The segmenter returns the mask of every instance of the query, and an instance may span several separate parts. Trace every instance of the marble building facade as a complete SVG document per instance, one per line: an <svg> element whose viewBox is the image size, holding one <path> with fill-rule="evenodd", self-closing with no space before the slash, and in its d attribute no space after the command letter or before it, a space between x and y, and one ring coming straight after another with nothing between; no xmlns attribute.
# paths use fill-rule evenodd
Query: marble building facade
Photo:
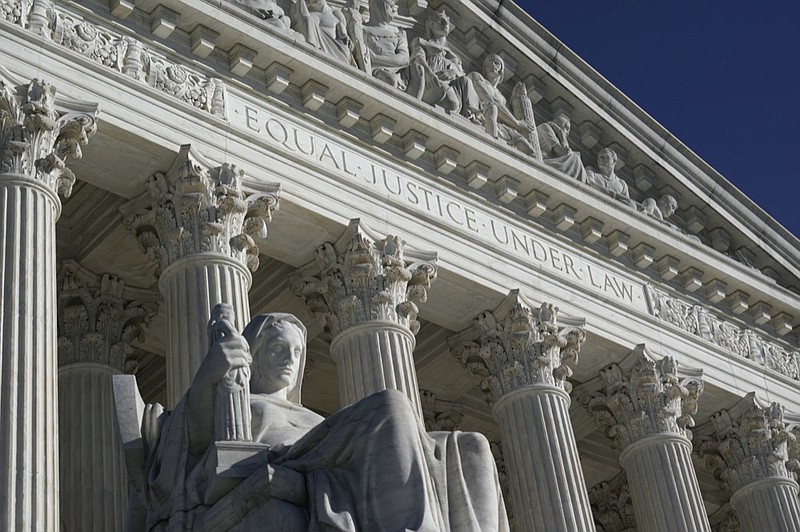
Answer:
<svg viewBox="0 0 800 532"><path fill-rule="evenodd" d="M181 0L0 0L0 229L2 233L0 327L0 530L136 530L136 494L144 481L140 439L153 427L120 434L117 422L142 415L112 394L112 375L135 375L143 402L176 407L210 347L206 326L215 303L230 303L238 331L261 312L292 312L309 328L303 404L324 417L385 388L403 392L428 430L480 432L490 441L513 531L800 531L798 488L800 396L800 242L513 3L478 0L439 3L411 0L354 3ZM233 529L219 511L205 523L209 530Z"/></svg>

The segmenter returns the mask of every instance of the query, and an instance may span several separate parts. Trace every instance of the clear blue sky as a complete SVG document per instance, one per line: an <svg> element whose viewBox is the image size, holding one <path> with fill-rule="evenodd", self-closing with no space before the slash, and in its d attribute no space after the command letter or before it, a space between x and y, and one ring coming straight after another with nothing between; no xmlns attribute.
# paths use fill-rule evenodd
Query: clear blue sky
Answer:
<svg viewBox="0 0 800 532"><path fill-rule="evenodd" d="M677 0L670 2L651 0L579 0L567 3L551 0L516 0L529 14L778 221L796 236L800 236L800 29L800 0L746 2L739 0Z"/></svg>

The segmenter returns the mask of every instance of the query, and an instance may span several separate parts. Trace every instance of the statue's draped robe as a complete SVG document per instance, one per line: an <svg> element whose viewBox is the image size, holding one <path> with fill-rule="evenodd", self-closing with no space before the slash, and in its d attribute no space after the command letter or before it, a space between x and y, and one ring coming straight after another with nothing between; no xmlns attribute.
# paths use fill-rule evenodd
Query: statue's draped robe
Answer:
<svg viewBox="0 0 800 532"><path fill-rule="evenodd" d="M273 462L304 473L309 501L309 531L375 532L384 531L469 532L508 531L508 525L496 472L487 441L480 434L447 432L426 433L406 397L399 392L385 391L370 396L324 420L296 442L273 458ZM208 507L201 502L206 482L200 467L195 467L201 457L189 455L186 421L183 401L163 422L159 442L148 465L147 477L148 531L191 531ZM299 409L303 407L286 402L284 408Z"/></svg>
<svg viewBox="0 0 800 532"><path fill-rule="evenodd" d="M537 131L539 142L543 157L545 163L570 176L584 183L588 181L587 173L582 163L580 153L576 152L572 152L559 156L554 152L554 148L561 143L556 130L561 128L551 122L547 122L538 126Z"/></svg>

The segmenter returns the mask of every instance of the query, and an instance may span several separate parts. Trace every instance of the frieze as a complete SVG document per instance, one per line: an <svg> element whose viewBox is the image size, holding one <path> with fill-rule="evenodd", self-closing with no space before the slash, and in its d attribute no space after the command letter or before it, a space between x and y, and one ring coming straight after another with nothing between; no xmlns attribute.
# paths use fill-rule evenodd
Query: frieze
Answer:
<svg viewBox="0 0 800 532"><path fill-rule="evenodd" d="M751 329L738 326L711 313L706 307L696 304L691 304L674 297L650 284L645 284L648 312L663 322L670 324L712 343L734 354L751 360L765 367L795 380L800 380L800 368L798 364L798 352L790 350L766 339L763 335Z"/></svg>
<svg viewBox="0 0 800 532"><path fill-rule="evenodd" d="M192 106L222 119L226 119L226 87L220 79L212 78L169 60L163 55L145 46L135 38L118 33L90 22L51 3L38 0L34 2L0 0L0 19L25 27L44 38L81 55L99 64L150 86ZM34 23L35 16L45 17L44 23Z"/></svg>
<svg viewBox="0 0 800 532"><path fill-rule="evenodd" d="M231 123L271 146L276 154L293 159L301 159L322 167L338 178L387 199L401 204L456 231L478 239L515 256L533 266L583 286L594 292L643 311L647 309L642 284L629 280L611 272L599 263L587 260L585 256L569 251L522 227L505 222L480 206L461 200L456 194L428 184L413 176L396 170L365 154L349 148L318 130L313 131L273 112L264 106L241 99L231 92L228 99Z"/></svg>

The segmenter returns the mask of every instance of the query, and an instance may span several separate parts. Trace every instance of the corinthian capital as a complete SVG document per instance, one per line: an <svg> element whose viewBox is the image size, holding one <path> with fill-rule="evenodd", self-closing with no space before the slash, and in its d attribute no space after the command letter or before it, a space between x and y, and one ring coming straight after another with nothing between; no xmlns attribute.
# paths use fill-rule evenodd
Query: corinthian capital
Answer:
<svg viewBox="0 0 800 532"><path fill-rule="evenodd" d="M258 249L254 238L267 238L267 224L279 205L280 185L274 183L252 184L247 188L256 190L248 195L242 187L243 172L232 165L213 166L192 150L191 145L183 145L170 169L163 173L157 173L149 178L147 191L123 207L123 223L134 233L141 248L163 270L180 259L200 254L217 254L233 259L254 272L259 266Z"/></svg>
<svg viewBox="0 0 800 532"><path fill-rule="evenodd" d="M60 367L81 362L103 364L124 372L127 359L133 353L132 342L144 340L144 329L156 314L157 306L151 293L126 287L123 282L111 275L98 276L71 261L64 263L58 277L58 354Z"/></svg>
<svg viewBox="0 0 800 532"><path fill-rule="evenodd" d="M618 448L622 449L646 436L662 433L674 433L691 439L689 428L695 424L692 416L697 410L697 400L703 389L702 371L684 369L682 373L688 377L678 377L678 363L670 356L657 360L647 351L644 345L638 345L620 365L612 364L601 371L602 391L583 396L582 402L594 419L597 426L602 429Z"/></svg>
<svg viewBox="0 0 800 532"><path fill-rule="evenodd" d="M16 86L5 78L0 70L0 174L15 174L37 179L55 194L61 194L67 198L71 192L75 177L64 161L70 156L80 158L82 154L81 148L96 131L96 118L99 108L97 104L84 103L57 96L56 87L36 78L26 85Z"/></svg>
<svg viewBox="0 0 800 532"><path fill-rule="evenodd" d="M633 505L625 473L621 472L609 481L600 482L589 490L589 498L595 520L600 526L598 530L604 532L636 532L636 526Z"/></svg>
<svg viewBox="0 0 800 532"><path fill-rule="evenodd" d="M496 402L504 395L520 387L537 384L545 384L558 387L569 393L571 386L566 380L572 373L567 363L577 363L579 350L585 338L584 319L558 318L558 308L549 303L542 303L537 310L516 290L512 290L494 311L486 311L477 317L474 325L448 340L451 345L451 352L467 369L469 373L481 379L481 387L490 403Z"/></svg>
<svg viewBox="0 0 800 532"><path fill-rule="evenodd" d="M777 403L768 404L760 401L752 391L730 409L720 411L711 416L711 420L696 430L700 440L697 453L704 458L725 492L731 495L749 483L768 478L778 478L793 479L793 472L798 462L789 459L789 446L794 442L795 438L784 421L784 408Z"/></svg>
<svg viewBox="0 0 800 532"><path fill-rule="evenodd" d="M355 325L373 321L390 321L408 328L415 334L419 329L417 303L427 300L427 292L437 273L435 252L418 252L406 248L405 242L396 236L378 237L362 225L358 219L354 219L336 243L325 243L318 247L315 261L302 268L293 284L293 291L304 299L312 315L322 315L326 331L334 336Z"/></svg>

